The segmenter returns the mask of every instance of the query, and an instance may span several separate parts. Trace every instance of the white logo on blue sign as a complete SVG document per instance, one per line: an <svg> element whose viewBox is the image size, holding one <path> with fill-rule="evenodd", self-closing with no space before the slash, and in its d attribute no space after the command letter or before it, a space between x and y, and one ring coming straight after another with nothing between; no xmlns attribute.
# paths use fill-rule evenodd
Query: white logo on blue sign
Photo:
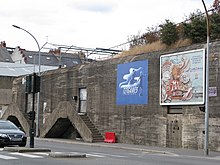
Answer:
<svg viewBox="0 0 220 165"><path fill-rule="evenodd" d="M148 100L148 61L146 60L144 61L138 61L130 63L124 64L120 64L118 65L117 82L117 104L121 105L130 104L147 104Z"/></svg>
<svg viewBox="0 0 220 165"><path fill-rule="evenodd" d="M129 69L129 73L124 75L123 77L124 81L119 84L119 87L123 89L123 94L126 95L134 95L138 94L141 89L141 83L143 75L143 72L140 70L144 69L141 67L137 69L133 68L131 68Z"/></svg>

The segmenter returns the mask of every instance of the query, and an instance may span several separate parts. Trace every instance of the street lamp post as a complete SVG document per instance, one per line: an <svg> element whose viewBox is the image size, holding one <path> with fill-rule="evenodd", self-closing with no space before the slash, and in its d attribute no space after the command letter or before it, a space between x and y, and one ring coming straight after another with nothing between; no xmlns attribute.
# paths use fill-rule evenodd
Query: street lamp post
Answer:
<svg viewBox="0 0 220 165"><path fill-rule="evenodd" d="M207 157L209 153L208 144L209 146L209 48L210 32L210 21L208 13L206 6L204 2L204 0L202 0L203 5L206 13L207 31L207 40L206 57L206 86L205 109L205 131L204 148L204 153Z"/></svg>
<svg viewBox="0 0 220 165"><path fill-rule="evenodd" d="M38 49L39 62L38 63L39 67L38 72L38 76L40 76L41 67L40 63L41 65L41 55L40 51L41 49L37 40L30 32L16 25L11 25L16 28L24 31L30 35L31 35L31 36L35 41L37 43ZM39 104L40 92L38 92L37 95L37 106L36 123L36 136L38 136L39 122ZM34 148L34 118L32 118L32 120L30 132L30 147L33 148ZM35 92L33 92L33 101L32 114L35 114L34 107L35 96ZM33 75L34 77L36 73L35 72L35 64L36 66L35 55L34 58L34 71Z"/></svg>

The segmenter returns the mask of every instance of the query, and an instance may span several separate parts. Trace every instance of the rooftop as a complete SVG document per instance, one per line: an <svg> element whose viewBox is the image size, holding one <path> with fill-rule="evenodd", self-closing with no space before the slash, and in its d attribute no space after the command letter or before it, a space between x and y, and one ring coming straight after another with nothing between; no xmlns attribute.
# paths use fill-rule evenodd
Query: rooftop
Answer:
<svg viewBox="0 0 220 165"><path fill-rule="evenodd" d="M39 66L38 65L28 64L22 64L12 63L4 62L0 62L0 76L19 77L18 76L33 74L32 73L34 72L34 68L35 68L35 72L38 73ZM54 70L58 68L58 67L51 66L47 66L41 65L40 71L42 72L40 73L50 70Z"/></svg>

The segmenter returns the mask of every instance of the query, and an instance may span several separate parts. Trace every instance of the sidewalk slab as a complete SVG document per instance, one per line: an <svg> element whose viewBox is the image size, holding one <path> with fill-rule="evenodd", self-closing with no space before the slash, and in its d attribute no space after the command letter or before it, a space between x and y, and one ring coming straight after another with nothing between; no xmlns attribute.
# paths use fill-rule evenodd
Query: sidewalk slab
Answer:
<svg viewBox="0 0 220 165"><path fill-rule="evenodd" d="M42 148L33 148L19 147L4 147L3 151L14 152L24 153L29 152L51 152L51 150L50 149Z"/></svg>

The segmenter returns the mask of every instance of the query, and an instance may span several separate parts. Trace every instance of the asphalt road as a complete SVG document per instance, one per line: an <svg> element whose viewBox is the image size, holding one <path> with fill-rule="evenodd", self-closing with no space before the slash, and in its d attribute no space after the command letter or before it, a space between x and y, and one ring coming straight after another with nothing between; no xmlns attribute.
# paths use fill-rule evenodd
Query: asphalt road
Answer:
<svg viewBox="0 0 220 165"><path fill-rule="evenodd" d="M35 140L35 148L47 148L54 152L65 153L86 154L86 158L55 158L48 156L49 153L41 152L24 153L12 152L7 152L0 148L0 165L220 165L220 156L210 157L190 155L190 154L186 155L186 154L183 155L169 152L165 153L161 152L149 152L146 150L140 150L132 148L114 147L107 147L103 145L84 144L72 143L68 143L61 141L39 140ZM111 144L108 145L111 146Z"/></svg>

